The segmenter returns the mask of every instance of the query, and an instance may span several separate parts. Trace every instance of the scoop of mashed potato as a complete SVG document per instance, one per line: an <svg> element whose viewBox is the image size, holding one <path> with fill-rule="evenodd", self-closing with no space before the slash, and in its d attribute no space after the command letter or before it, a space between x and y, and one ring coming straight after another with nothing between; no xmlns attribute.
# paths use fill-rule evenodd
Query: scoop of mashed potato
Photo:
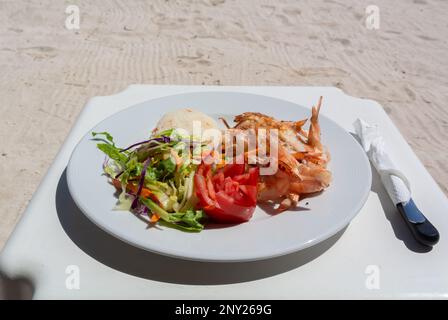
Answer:
<svg viewBox="0 0 448 320"><path fill-rule="evenodd" d="M188 108L173 111L165 114L159 121L154 129L153 134L155 135L165 130L174 128L177 129L182 129L188 131L189 134L193 134L193 125L194 121L199 121L201 124L201 131L209 129L219 129L216 121L207 115L199 111Z"/></svg>

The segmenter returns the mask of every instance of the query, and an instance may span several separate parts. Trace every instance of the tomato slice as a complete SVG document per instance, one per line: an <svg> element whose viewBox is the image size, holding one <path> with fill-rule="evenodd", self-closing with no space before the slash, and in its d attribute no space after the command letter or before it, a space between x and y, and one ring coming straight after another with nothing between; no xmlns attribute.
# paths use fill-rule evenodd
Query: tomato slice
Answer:
<svg viewBox="0 0 448 320"><path fill-rule="evenodd" d="M234 177L234 176L243 174L245 170L245 165L244 163L242 164L228 164L224 167L223 172L225 177Z"/></svg>
<svg viewBox="0 0 448 320"><path fill-rule="evenodd" d="M248 183L250 180L250 175L249 173L245 173L243 174L234 176L232 179L237 182L241 184L248 184Z"/></svg>
<svg viewBox="0 0 448 320"><path fill-rule="evenodd" d="M227 223L239 223L248 221L252 216L256 206L257 188L259 173L258 168L250 168L248 171L245 164L233 164L227 165L213 173L211 166L206 164L201 164L195 174L194 181L196 191L199 201L199 207L203 209L210 218L218 222Z"/></svg>
<svg viewBox="0 0 448 320"><path fill-rule="evenodd" d="M255 205L251 206L244 206L237 203L231 196L227 195L224 191L219 191L221 192L216 193L217 202L219 206L220 210L214 210L206 213L215 220L219 222L232 223L239 223L248 221L252 216L255 209Z"/></svg>
<svg viewBox="0 0 448 320"><path fill-rule="evenodd" d="M250 168L248 172L240 175L234 176L232 179L240 183L241 184L247 185L251 185L255 186L258 182L259 174L259 168L257 167L255 168Z"/></svg>
<svg viewBox="0 0 448 320"><path fill-rule="evenodd" d="M254 205L256 204L257 200L257 188L256 186L248 185L240 185L239 187L242 192L246 195L249 201L249 204Z"/></svg>
<svg viewBox="0 0 448 320"><path fill-rule="evenodd" d="M207 190L210 198L214 200L216 200L215 188L214 188L212 180L208 177L206 179Z"/></svg>
<svg viewBox="0 0 448 320"><path fill-rule="evenodd" d="M222 190L224 187L224 182L225 178L223 173L222 171L218 173L217 173L212 177L212 181L217 191L218 190Z"/></svg>
<svg viewBox="0 0 448 320"><path fill-rule="evenodd" d="M249 169L250 178L247 184L255 186L258 184L259 176L259 167L254 167Z"/></svg>
<svg viewBox="0 0 448 320"><path fill-rule="evenodd" d="M231 196L238 192L239 188L239 183L233 180L229 177L226 177L224 181L224 188L223 188L226 193L227 194Z"/></svg>
<svg viewBox="0 0 448 320"><path fill-rule="evenodd" d="M195 174L194 179L194 183L196 191L196 194L199 200L201 205L205 207L206 206L210 206L214 207L215 203L209 196L207 189L205 177L199 174Z"/></svg>

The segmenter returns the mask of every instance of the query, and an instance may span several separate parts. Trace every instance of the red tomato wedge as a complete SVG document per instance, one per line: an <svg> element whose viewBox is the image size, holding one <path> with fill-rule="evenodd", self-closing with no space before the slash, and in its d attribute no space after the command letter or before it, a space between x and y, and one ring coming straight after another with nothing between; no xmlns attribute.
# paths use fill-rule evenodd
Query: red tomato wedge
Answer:
<svg viewBox="0 0 448 320"><path fill-rule="evenodd" d="M245 165L244 163L242 164L229 164L224 166L223 168L223 172L225 177L234 177L234 176L243 174L245 171Z"/></svg>
<svg viewBox="0 0 448 320"><path fill-rule="evenodd" d="M256 203L257 199L257 190L256 186L250 185L241 185L240 188L241 191L247 196L250 203Z"/></svg>
<svg viewBox="0 0 448 320"><path fill-rule="evenodd" d="M256 168L250 168L247 173L241 174L233 177L233 179L241 184L246 185L257 185L259 174L259 169L258 167Z"/></svg>
<svg viewBox="0 0 448 320"><path fill-rule="evenodd" d="M214 201L210 198L209 193L207 189L207 183L205 177L198 173L196 173L194 177L194 185L196 190L196 194L198 198L201 205L205 207L209 206L213 206L215 205L215 201Z"/></svg>
<svg viewBox="0 0 448 320"><path fill-rule="evenodd" d="M252 216L256 206L257 187L259 172L259 168L251 168L246 170L246 164L230 164L213 172L211 166L203 163L199 167L194 178L194 183L197 196L199 200L199 207L203 209L211 219L217 222L224 223L239 223L248 221Z"/></svg>

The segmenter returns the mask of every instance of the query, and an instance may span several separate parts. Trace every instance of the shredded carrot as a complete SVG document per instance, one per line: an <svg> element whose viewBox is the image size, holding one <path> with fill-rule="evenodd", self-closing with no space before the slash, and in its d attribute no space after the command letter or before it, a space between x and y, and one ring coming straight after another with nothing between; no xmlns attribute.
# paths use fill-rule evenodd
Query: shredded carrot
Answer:
<svg viewBox="0 0 448 320"><path fill-rule="evenodd" d="M143 187L141 191L140 196L144 197L145 198L150 198L155 201L158 202L158 200L156 196L152 193L150 189ZM132 193L136 193L138 190L137 186L131 183L128 183L126 187L126 189ZM112 183L117 190L121 190L122 189L120 181L117 179L112 179Z"/></svg>
<svg viewBox="0 0 448 320"><path fill-rule="evenodd" d="M152 214L150 221L150 222L154 223L158 221L160 218L157 214Z"/></svg>
<svg viewBox="0 0 448 320"><path fill-rule="evenodd" d="M121 190L121 184L119 180L117 179L112 179L112 183L117 190Z"/></svg>

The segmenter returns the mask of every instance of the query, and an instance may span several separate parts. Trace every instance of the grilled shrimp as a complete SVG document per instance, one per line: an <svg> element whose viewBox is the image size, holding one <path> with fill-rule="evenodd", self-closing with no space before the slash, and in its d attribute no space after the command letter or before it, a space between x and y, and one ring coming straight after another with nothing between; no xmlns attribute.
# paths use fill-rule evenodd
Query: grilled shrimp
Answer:
<svg viewBox="0 0 448 320"><path fill-rule="evenodd" d="M319 192L328 187L331 181L331 173L326 167L330 159L329 154L322 145L320 138L320 128L318 117L322 102L321 96L317 106L313 106L309 129L305 131L303 127L308 119L296 121L280 121L260 113L244 113L235 117L235 128L241 130L274 129L278 130L279 143L278 148L278 170L275 175L261 176L258 186L258 200L278 203L278 211L286 210L297 205L301 195Z"/></svg>
<svg viewBox="0 0 448 320"><path fill-rule="evenodd" d="M269 116L259 113L247 112L235 117L234 121L236 122L235 128L243 130L254 129L256 130L260 128L265 129L278 129L279 143L286 148L290 153L299 152L311 151L305 142L306 137L306 133L301 127L308 121L306 119L295 122L289 121L279 121ZM298 134L302 136L298 138Z"/></svg>

